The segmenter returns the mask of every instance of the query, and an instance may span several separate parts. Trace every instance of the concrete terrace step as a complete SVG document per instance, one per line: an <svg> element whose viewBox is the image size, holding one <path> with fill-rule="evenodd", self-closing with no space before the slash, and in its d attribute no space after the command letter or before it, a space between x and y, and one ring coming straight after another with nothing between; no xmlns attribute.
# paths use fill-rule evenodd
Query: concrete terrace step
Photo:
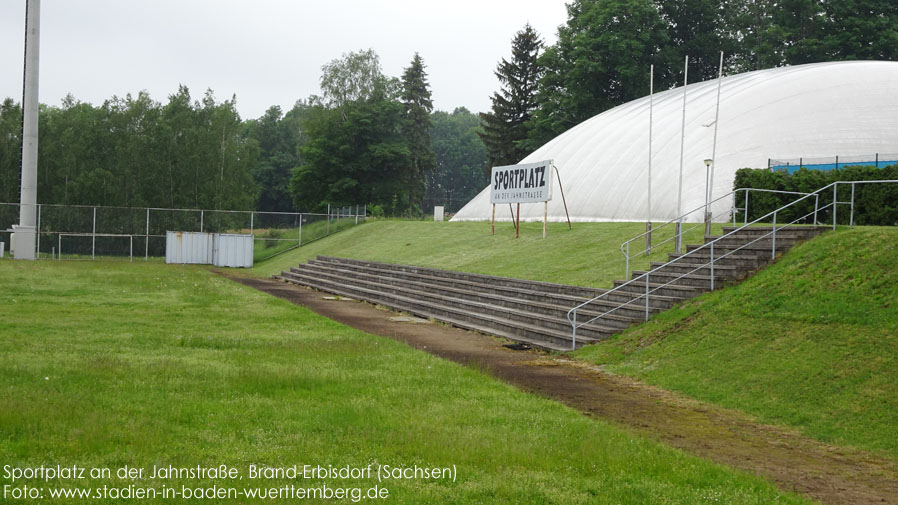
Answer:
<svg viewBox="0 0 898 505"><path fill-rule="evenodd" d="M335 284L349 284L376 292L406 297L420 301L440 304L472 313L485 314L501 313L507 319L519 322L529 327L543 327L565 332L571 328L565 312L558 311L548 314L538 311L534 306L526 304L497 305L494 300L478 301L469 297L451 296L422 289L416 289L410 286L401 286L362 281L357 278L346 278L310 272L306 274L293 272L284 272L281 277L307 282L329 282ZM625 319L618 316L613 320L605 320L603 325L589 326L584 334L596 338L604 338L632 324L632 319Z"/></svg>
<svg viewBox="0 0 898 505"><path fill-rule="evenodd" d="M711 289L711 276L709 275L669 272L661 271L663 272L652 272L649 277L650 283L667 284L671 286L685 286L701 288L703 292ZM715 288L725 282L725 278L719 275L715 271ZM635 279L646 273L646 271L633 271L633 278ZM644 282L635 281L642 284L644 291Z"/></svg>
<svg viewBox="0 0 898 505"><path fill-rule="evenodd" d="M515 292L507 293L502 290L491 290L488 286L478 289L462 288L450 285L445 286L432 284L413 278L401 278L342 269L329 265L310 264L292 268L291 272L300 273L332 279L336 281L349 283L354 281L368 285L385 286L381 289L400 290L412 290L445 297L448 299L457 298L513 309L524 309L537 313L562 319L566 322L566 315L571 306L584 302L585 298L565 299L559 300L546 297L521 297ZM629 305L625 305L612 316L607 319L606 324L614 328L625 328L632 324L633 318L644 317L644 308L642 304L634 308ZM621 303L605 301L596 305L597 314L618 307ZM658 312L663 308L655 306L651 311Z"/></svg>
<svg viewBox="0 0 898 505"><path fill-rule="evenodd" d="M755 253L747 254L743 251L722 251L718 254L717 248L715 248L715 265L730 265L741 269L750 270L755 270L770 261L770 255L769 250L760 255ZM681 254L669 253L669 262L678 259L685 262L697 264L702 264L710 262L710 249L702 249L686 254Z"/></svg>
<svg viewBox="0 0 898 505"><path fill-rule="evenodd" d="M682 301L693 298L706 291L697 287L684 285L659 283L651 278L655 276L649 276L649 289L652 298L656 295L677 297ZM645 283L643 280L633 281L626 281L618 280L614 282L615 287L621 291L632 293L638 296L644 295L645 291Z"/></svg>
<svg viewBox="0 0 898 505"><path fill-rule="evenodd" d="M832 228L824 226L790 226L781 228L777 226L777 236L781 233L799 235L807 239L811 238ZM773 228L770 226L750 226L745 228L728 226L721 227L724 234L735 232L733 236L763 235L772 232Z"/></svg>
<svg viewBox="0 0 898 505"><path fill-rule="evenodd" d="M459 327L488 333L550 350L567 351L572 348L571 331L559 331L548 328L529 327L499 315L474 313L463 309L457 309L440 304L427 302L404 296L380 292L351 285L335 283L324 280L305 278L301 284L332 293L368 301L411 313L420 317L436 319ZM577 347L597 341L598 339L577 335ZM286 276L275 277L289 282L297 282Z"/></svg>
<svg viewBox="0 0 898 505"><path fill-rule="evenodd" d="M455 287L472 291L545 302L570 307L577 305L588 299L608 292L608 290L601 290L520 280L519 286L535 287L539 289L550 286L553 292L536 291L522 287L513 287L513 283L503 283L506 285L493 285L493 279L514 280L476 274L463 274L457 280L450 276L437 276L429 275L434 269L419 269L415 267L406 267L402 269L382 269L372 262L370 267L356 262L331 262L325 258L311 261L307 265L323 266L406 280L425 282L433 286ZM630 302L632 298L626 294L610 293L603 299L612 307ZM662 309L669 308L683 300L673 297L660 297L652 300L652 307ZM577 296L559 293L558 286L572 288L570 292L578 292L582 289L589 289L590 296ZM424 270L417 274L416 270ZM457 274L457 272L447 272L451 274Z"/></svg>
<svg viewBox="0 0 898 505"><path fill-rule="evenodd" d="M576 347L598 341L646 319L645 281L639 278L645 271L634 271L631 281L615 281L613 290L607 290L421 267L333 257L320 256L275 277L281 280L382 305L463 328L484 332L552 351L569 351L573 346L572 328L566 314L574 307L586 303L577 313L577 322L592 321L577 328ZM670 264L653 263L648 285L651 295L648 301L648 316L708 291L711 287L710 246L687 245L685 254L669 254ZM764 237L772 228L760 226L743 229L722 239L710 235L705 237L706 242L717 240L714 245L714 287L745 277L772 261L773 237ZM824 227L791 227L777 231L776 254L781 254L799 242L810 238L828 228ZM730 227L724 227L724 234L734 230Z"/></svg>
<svg viewBox="0 0 898 505"><path fill-rule="evenodd" d="M530 290L550 294L563 294L588 298L600 295L604 290L592 288L511 278L464 272L444 270L408 265L393 264L362 260L318 256L317 260L333 263L368 266L382 270L390 270L422 274L431 276L480 282L486 282L492 285Z"/></svg>
<svg viewBox="0 0 898 505"><path fill-rule="evenodd" d="M667 264L659 262L651 262L651 269L663 267L659 272L673 272L681 274L686 274L691 273L710 276L711 270L711 266L705 261L694 260L693 262L688 262L684 260L691 259L686 257L683 261ZM714 269L715 278L722 279L736 279L746 274L746 270L735 265L729 264L721 264L715 260Z"/></svg>

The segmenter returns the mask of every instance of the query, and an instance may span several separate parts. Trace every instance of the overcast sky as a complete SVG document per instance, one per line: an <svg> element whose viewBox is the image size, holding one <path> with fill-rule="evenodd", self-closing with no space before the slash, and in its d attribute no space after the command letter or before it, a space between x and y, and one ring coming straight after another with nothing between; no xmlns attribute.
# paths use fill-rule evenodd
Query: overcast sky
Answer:
<svg viewBox="0 0 898 505"><path fill-rule="evenodd" d="M461 105L475 112L489 109L489 95L499 87L493 72L500 57L510 57L510 44L515 32L529 22L549 44L555 41L557 27L566 21L565 0L453 0L449 1L405 0L41 0L41 24L40 102L56 106L70 92L79 100L98 105L111 96L148 90L153 98L164 103L182 82L197 99L210 87L219 101L235 95L242 118L258 118L270 105L280 105L286 112L296 100L317 93L321 66L349 51L372 48L379 54L385 74L399 77L417 50L427 66L435 108L449 110ZM21 100L24 51L24 24L25 0L1 0L0 9L0 96Z"/></svg>

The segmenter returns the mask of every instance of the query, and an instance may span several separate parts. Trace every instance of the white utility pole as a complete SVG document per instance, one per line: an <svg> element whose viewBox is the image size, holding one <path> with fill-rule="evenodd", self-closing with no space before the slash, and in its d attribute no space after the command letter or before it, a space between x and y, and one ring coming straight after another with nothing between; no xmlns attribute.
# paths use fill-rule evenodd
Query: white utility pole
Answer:
<svg viewBox="0 0 898 505"><path fill-rule="evenodd" d="M38 151L38 112L40 9L40 0L26 0L26 26L23 103L23 143L19 225L14 227L15 238L13 246L15 258L32 260L36 258L37 163Z"/></svg>
<svg viewBox="0 0 898 505"><path fill-rule="evenodd" d="M652 147L653 125L653 69L654 65L650 65L650 99L649 114L648 170L647 214L646 217L646 255L651 252L652 209Z"/></svg>
<svg viewBox="0 0 898 505"><path fill-rule="evenodd" d="M722 79L722 73L724 53L720 51L720 59L718 81L716 108L714 124L714 130L710 171L707 193L707 198L710 202L713 198L713 183L714 169L716 161L716 148L719 119L720 99ZM709 209L705 208L705 235L710 235L710 229L712 217L709 213Z"/></svg>
<svg viewBox="0 0 898 505"><path fill-rule="evenodd" d="M684 71L683 98L682 123L681 130L681 148L679 173L678 192L677 209L676 238L676 253L682 253L682 195L683 173L684 156L685 134L686 112L686 102L687 96L686 89L688 82L688 54L685 58Z"/></svg>

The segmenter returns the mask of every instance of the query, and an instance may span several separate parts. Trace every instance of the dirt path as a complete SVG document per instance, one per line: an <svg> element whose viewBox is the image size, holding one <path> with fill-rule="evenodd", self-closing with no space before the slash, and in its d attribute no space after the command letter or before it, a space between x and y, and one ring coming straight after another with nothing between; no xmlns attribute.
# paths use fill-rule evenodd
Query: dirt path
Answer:
<svg viewBox="0 0 898 505"><path fill-rule="evenodd" d="M325 294L272 280L244 278L232 278L238 282L308 308L326 317L369 333L391 337L438 356L483 370L522 389L560 401L583 412L624 426L696 455L770 479L781 487L832 505L898 504L898 463L875 457L859 451L829 446L781 428L760 424L743 414L708 405L622 377L608 375L595 367L534 351L513 351L503 347L503 340L437 324L416 324L389 320L397 314L363 303L323 299Z"/></svg>

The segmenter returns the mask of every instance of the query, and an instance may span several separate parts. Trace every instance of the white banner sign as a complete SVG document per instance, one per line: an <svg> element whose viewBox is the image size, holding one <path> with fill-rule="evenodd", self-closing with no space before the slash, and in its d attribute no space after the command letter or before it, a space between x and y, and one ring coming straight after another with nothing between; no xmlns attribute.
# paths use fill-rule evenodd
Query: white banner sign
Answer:
<svg viewBox="0 0 898 505"><path fill-rule="evenodd" d="M496 167L492 167L491 184L491 192L490 203L494 204L515 203L532 203L549 201L552 197L552 179L551 174L552 160L540 162Z"/></svg>

